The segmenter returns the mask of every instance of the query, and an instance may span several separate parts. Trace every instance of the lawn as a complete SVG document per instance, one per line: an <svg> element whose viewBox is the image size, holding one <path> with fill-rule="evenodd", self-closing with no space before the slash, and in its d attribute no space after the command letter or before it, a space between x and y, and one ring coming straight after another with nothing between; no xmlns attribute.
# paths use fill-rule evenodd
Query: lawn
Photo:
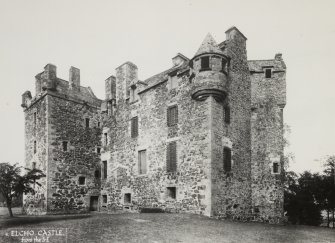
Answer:
<svg viewBox="0 0 335 243"><path fill-rule="evenodd" d="M335 230L326 228L306 226L282 226L257 223L246 223L212 219L203 216L187 214L164 214L160 213L136 214L127 213L121 214L110 214L95 213L95 214L51 216L40 216L36 217L26 216L21 216L11 219L4 216L0 217L0 242L22 242L22 237L6 236L18 231L33 232L36 237L37 232L46 232L40 230L47 229L61 229L68 232L66 236L49 236L49 242L86 242L198 242L258 242L256 243L265 242L335 242Z"/></svg>

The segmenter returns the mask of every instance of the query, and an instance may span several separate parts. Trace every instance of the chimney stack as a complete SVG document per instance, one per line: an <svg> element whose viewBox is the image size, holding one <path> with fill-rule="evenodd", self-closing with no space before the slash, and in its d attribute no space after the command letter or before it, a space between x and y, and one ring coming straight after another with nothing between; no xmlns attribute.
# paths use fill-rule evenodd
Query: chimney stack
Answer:
<svg viewBox="0 0 335 243"><path fill-rule="evenodd" d="M276 55L275 53L275 59L278 60L282 60L282 54L281 53L277 53Z"/></svg>
<svg viewBox="0 0 335 243"><path fill-rule="evenodd" d="M75 67L71 66L69 73L69 81L70 87L74 86L76 87L80 87L80 69L79 69Z"/></svg>

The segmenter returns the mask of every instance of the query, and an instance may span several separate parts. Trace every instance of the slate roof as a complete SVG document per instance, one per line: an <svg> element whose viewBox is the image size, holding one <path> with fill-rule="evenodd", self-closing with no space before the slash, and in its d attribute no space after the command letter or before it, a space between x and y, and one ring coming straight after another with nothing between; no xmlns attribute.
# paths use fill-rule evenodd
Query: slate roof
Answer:
<svg viewBox="0 0 335 243"><path fill-rule="evenodd" d="M96 105L100 105L101 101L101 100L96 97L90 87L87 87L79 86L79 90L75 89L70 89L69 86L69 82L65 80L58 78L57 79L57 84L58 82L57 89L61 94L69 95L67 96L78 99L92 103Z"/></svg>
<svg viewBox="0 0 335 243"><path fill-rule="evenodd" d="M223 54L223 53L218 46L216 42L210 33L208 33L203 41L195 55L196 56L206 53L214 53Z"/></svg>
<svg viewBox="0 0 335 243"><path fill-rule="evenodd" d="M258 72L263 71L263 68L266 67L272 67L274 71L282 71L286 69L286 67L285 63L281 60L274 59L270 59L268 60L248 60L248 64L250 72L251 71Z"/></svg>
<svg viewBox="0 0 335 243"><path fill-rule="evenodd" d="M158 84L161 82L165 81L169 73L181 71L186 70L188 67L188 61L185 61L182 65L178 66L175 66L166 70L151 77L143 81L140 82L147 84L141 88L140 91L141 92L145 90L149 89Z"/></svg>

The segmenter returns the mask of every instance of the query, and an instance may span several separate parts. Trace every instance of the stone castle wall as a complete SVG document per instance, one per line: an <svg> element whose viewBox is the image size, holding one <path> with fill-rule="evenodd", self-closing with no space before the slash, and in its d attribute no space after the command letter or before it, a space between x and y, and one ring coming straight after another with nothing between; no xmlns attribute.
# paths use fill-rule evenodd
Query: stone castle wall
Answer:
<svg viewBox="0 0 335 243"><path fill-rule="evenodd" d="M95 176L95 171L100 171L100 158L95 149L101 145L101 128L98 127L99 116L96 107L73 100L67 100L55 95L47 95L49 110L49 142L48 185L48 213L58 213L81 212L89 210L91 196L99 196L100 178ZM79 176L85 177L85 181L84 185L79 185ZM63 151L63 140L68 143L67 151ZM89 128L86 128L85 118L89 118Z"/></svg>
<svg viewBox="0 0 335 243"><path fill-rule="evenodd" d="M284 169L283 158L284 154L283 127L283 109L286 103L286 67L281 58L281 54L277 54L274 60L249 61L251 73L252 93L252 114L251 118L252 132L252 181L252 210L255 220L265 222L277 223L282 222L284 214L283 204L284 198ZM271 78L265 78L265 68L271 68L272 71ZM279 173L273 173L273 163L279 163Z"/></svg>
<svg viewBox="0 0 335 243"><path fill-rule="evenodd" d="M214 126L213 133L214 138L213 141L216 148L214 151L216 154L213 164L212 178L214 190L213 201L214 216L244 220L249 219L251 200L250 173L250 155L251 144L250 137L250 83L249 72L247 62L245 39L239 32L231 31L226 42L224 51L227 56L231 57L228 76L229 78L229 93L224 105L230 106L230 115L231 119L230 124L225 124L223 114L223 104L213 103L213 122ZM230 172L224 171L223 164L223 146L231 148L232 154L232 168Z"/></svg>
<svg viewBox="0 0 335 243"><path fill-rule="evenodd" d="M33 104L30 108L25 111L25 164L27 169L33 169L33 163L35 163L37 169L39 169L46 174L47 170L47 158L48 154L47 127L48 120L47 119L48 114L47 107L47 101L42 97L36 97L37 102ZM27 214L33 214L37 215L41 214L45 214L47 210L46 197L47 199L47 178L43 177L40 181L41 186L35 185L36 194L32 195L33 194L24 195L23 202L24 209ZM36 154L34 151L34 142L36 142Z"/></svg>
<svg viewBox="0 0 335 243"><path fill-rule="evenodd" d="M223 218L279 222L283 215L283 205L282 173L271 174L272 163L279 160L282 172L283 145L282 110L286 102L285 66L279 54L274 60L247 61L246 38L234 27L227 31L227 40L218 47L209 36L203 44L212 44L192 60L183 57L184 64L177 65L144 81L138 81L136 65L127 62L116 69L116 74L105 81L106 99L102 102L95 97L91 89L80 86L80 70L71 66L69 82L57 78L55 66L50 64L45 67L45 71L35 76L38 93L33 100L27 91L23 96L26 120L26 165L31 166L32 161L47 174L42 187L34 198L26 198L27 213L76 213L90 210L93 197L98 200L98 210L105 211L125 210L136 211L145 208L158 208L171 212L188 212ZM176 172L167 172L167 147L170 142L176 142L177 158ZM178 123L172 126L167 125L167 109L172 106L178 106ZM230 172L224 170L224 147L230 148L232 153L232 167ZM139 173L139 152L145 150L147 165L145 174ZM211 70L201 70L201 57L210 55ZM131 137L131 121L136 116L138 120L138 136ZM273 75L272 79L264 79L264 67L272 67ZM176 199L169 198L169 187L176 187ZM224 108L230 107L230 122L226 123ZM33 128L34 110L38 112L38 126ZM34 140L38 141L36 154L33 153L32 146ZM79 177L85 177L85 183L79 186ZM67 151L63 151L63 141L67 142ZM107 165L107 175L105 179L105 161ZM89 127L85 126L89 118ZM227 67L221 64L227 62Z"/></svg>
<svg viewBox="0 0 335 243"><path fill-rule="evenodd" d="M106 115L104 126L110 128L110 143L107 149L110 154L108 166L108 179L103 182L104 188L101 193L108 195L108 202L105 206L112 209L128 207L124 202L124 193L131 193L132 203L129 207L136 209L143 207L159 207L169 211L181 211L199 213L210 215L210 174L209 169L210 165L209 136L208 128L209 124L208 117L208 102L196 102L190 98L189 81L187 76L178 77L178 87L174 89L169 89L167 80L154 88L140 94L138 102L132 103L119 97L115 110L115 116ZM166 158L167 144L172 141L177 141L177 172L166 172ZM167 108L172 105L178 105L178 125L167 127ZM146 150L147 166L147 173L143 175L138 174L138 152L142 150ZM139 126L139 136L131 139L130 118L138 116ZM176 187L177 195L176 200L168 200L166 193L166 187ZM122 81L125 77L122 72L116 72L117 89L123 89ZM125 93L123 90L118 93Z"/></svg>

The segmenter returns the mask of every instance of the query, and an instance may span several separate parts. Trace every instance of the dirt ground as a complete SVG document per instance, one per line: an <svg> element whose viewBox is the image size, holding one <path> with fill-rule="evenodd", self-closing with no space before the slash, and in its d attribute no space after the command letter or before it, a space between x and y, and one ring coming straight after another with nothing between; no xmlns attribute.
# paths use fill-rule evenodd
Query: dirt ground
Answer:
<svg viewBox="0 0 335 243"><path fill-rule="evenodd" d="M128 213L118 214L94 213L96 214L74 215L42 216L20 216L10 219L4 216L0 216L0 242L44 242L66 242L70 243L91 242L197 242L259 242L286 242L335 242L335 230L321 227L303 226L283 226L258 223L248 223L236 222L225 220L218 220L198 215L184 214L166 214L162 213L132 214ZM48 230L58 230L59 235L46 235Z"/></svg>

